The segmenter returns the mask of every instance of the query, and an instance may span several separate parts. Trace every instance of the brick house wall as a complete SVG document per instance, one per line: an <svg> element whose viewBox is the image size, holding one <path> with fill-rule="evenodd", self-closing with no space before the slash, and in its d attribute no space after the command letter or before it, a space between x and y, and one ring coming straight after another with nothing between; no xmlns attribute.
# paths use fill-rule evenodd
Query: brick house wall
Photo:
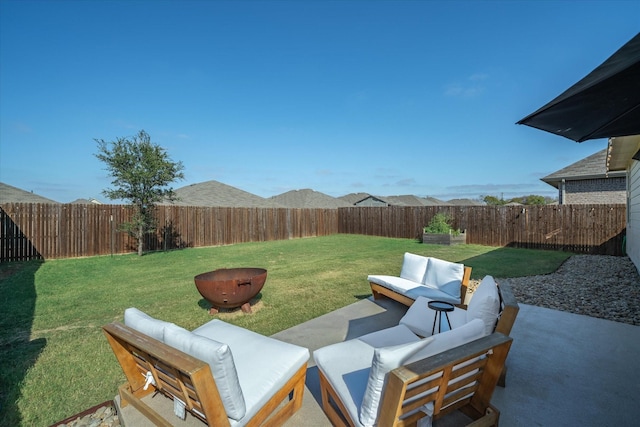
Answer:
<svg viewBox="0 0 640 427"><path fill-rule="evenodd" d="M610 178L589 179L581 180L568 180L559 186L559 200L560 204L626 204L627 200L626 185L626 177L612 177Z"/></svg>

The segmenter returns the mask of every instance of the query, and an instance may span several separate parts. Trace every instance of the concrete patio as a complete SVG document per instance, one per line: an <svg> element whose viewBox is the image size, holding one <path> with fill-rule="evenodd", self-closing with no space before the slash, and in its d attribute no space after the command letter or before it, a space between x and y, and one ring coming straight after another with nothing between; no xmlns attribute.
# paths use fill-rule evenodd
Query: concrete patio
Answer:
<svg viewBox="0 0 640 427"><path fill-rule="evenodd" d="M508 371L506 388L497 387L491 402L501 411L500 425L507 426L636 426L640 417L640 405L636 402L640 388L640 376L637 364L640 359L640 327L621 323L532 306L520 304L520 311L511 334L514 339L507 361ZM375 301L369 298L276 334L275 338L309 348L311 352L320 347L360 336L366 333L396 325L407 308L391 300ZM331 425L322 412L317 370L314 361L310 359L306 382L307 388L302 409L285 424L290 427L323 426ZM127 425L143 426L149 424L129 406L122 411ZM433 425L453 426L464 420L454 416ZM204 425L186 422L179 425Z"/></svg>

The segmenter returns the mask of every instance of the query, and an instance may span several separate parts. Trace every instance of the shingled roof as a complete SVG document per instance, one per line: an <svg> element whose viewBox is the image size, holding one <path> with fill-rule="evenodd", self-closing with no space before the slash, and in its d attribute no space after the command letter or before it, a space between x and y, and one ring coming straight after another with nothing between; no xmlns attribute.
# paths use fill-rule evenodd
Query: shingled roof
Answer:
<svg viewBox="0 0 640 427"><path fill-rule="evenodd" d="M163 202L162 204L168 205L189 206L228 207L284 207L275 202L217 181L212 180L204 182L193 184L174 190L177 198L176 202Z"/></svg>
<svg viewBox="0 0 640 427"><path fill-rule="evenodd" d="M338 197L338 199L342 200L346 202L351 206L364 199L371 196L369 193L359 192L361 193L352 193Z"/></svg>
<svg viewBox="0 0 640 427"><path fill-rule="evenodd" d="M4 183L0 183L0 203L60 203L58 202L18 188Z"/></svg>
<svg viewBox="0 0 640 427"><path fill-rule="evenodd" d="M352 206L348 202L310 189L304 189L300 190L292 190L270 198L267 200L271 200L281 205L291 208L313 208L336 209L340 207L347 207Z"/></svg>
<svg viewBox="0 0 640 427"><path fill-rule="evenodd" d="M622 177L626 176L626 171L611 171L607 173L606 164L607 149L604 149L540 179L544 182L558 188L563 179L566 181L575 180L597 179L609 177Z"/></svg>
<svg viewBox="0 0 640 427"><path fill-rule="evenodd" d="M442 206L449 205L450 203L431 197L420 197L412 195L386 196L375 196L368 193L351 193L337 198L345 201L351 205L355 205L370 198L386 203L390 206Z"/></svg>

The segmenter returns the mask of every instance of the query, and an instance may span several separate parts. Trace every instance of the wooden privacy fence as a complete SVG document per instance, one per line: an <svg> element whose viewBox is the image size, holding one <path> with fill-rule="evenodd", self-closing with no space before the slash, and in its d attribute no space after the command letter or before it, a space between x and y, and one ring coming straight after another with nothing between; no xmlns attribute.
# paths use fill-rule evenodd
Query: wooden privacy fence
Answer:
<svg viewBox="0 0 640 427"><path fill-rule="evenodd" d="M579 253L621 255L626 219L626 205L551 205L547 206L510 206L506 207L484 206L378 207L354 207L334 209L241 208L207 207L159 206L156 212L157 231L146 236L145 248L149 250L165 250L177 248L225 245L245 242L279 240L344 233L404 238L419 238L423 228L434 214L441 212L448 213L453 218L454 227L467 230L467 242L484 245L563 250ZM119 231L119 225L131 219L132 210L127 206L115 205L45 204L8 203L0 206L0 262L42 258L49 259L127 253L136 251L135 241L125 233Z"/></svg>
<svg viewBox="0 0 640 427"><path fill-rule="evenodd" d="M423 228L436 213L446 213L452 217L454 228L465 229L468 243L492 246L559 250L590 254L622 255L623 238L626 226L626 206L622 204L612 205L477 206L382 207L358 207L340 208L339 225L339 233L360 234L404 238L420 238Z"/></svg>
<svg viewBox="0 0 640 427"><path fill-rule="evenodd" d="M136 251L136 241L126 233L119 231L119 225L131 220L132 212L131 207L120 205L42 204L11 203L0 206L0 261L14 261L38 258L50 259L127 253ZM336 234L338 213L335 209L236 208L210 207L158 206L156 212L156 232L146 235L145 250L164 250L177 248L225 245L244 242L278 240Z"/></svg>

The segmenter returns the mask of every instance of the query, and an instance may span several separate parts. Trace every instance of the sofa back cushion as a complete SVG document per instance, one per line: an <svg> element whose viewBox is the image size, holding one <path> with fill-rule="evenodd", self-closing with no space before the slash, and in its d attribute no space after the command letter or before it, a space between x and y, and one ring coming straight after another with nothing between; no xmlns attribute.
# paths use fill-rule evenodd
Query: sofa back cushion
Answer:
<svg viewBox="0 0 640 427"><path fill-rule="evenodd" d="M402 267L400 277L417 283L419 284L423 282L427 268L429 258L414 254L406 252L404 255Z"/></svg>
<svg viewBox="0 0 640 427"><path fill-rule="evenodd" d="M483 279L473 294L467 308L467 321L474 319L479 319L483 321L485 326L485 334L488 335L492 333L495 327L498 318L500 307L500 299L497 285L492 276L487 275Z"/></svg>
<svg viewBox="0 0 640 427"><path fill-rule="evenodd" d="M164 331L166 326L171 325L171 323L154 318L134 307L132 307L125 310L124 315L124 324L142 333L159 341L163 341L164 337Z"/></svg>
<svg viewBox="0 0 640 427"><path fill-rule="evenodd" d="M448 331L436 334L432 336L433 340L430 345L410 356L406 363L407 364L420 360L459 346L480 338L484 337L484 325L482 321L478 319L474 319L464 325Z"/></svg>
<svg viewBox="0 0 640 427"><path fill-rule="evenodd" d="M415 353L428 346L434 338L430 337L424 339L404 344L394 346L375 348L371 367L367 384L360 411L360 422L365 426L374 426L377 422L379 407L382 394L386 381L387 376L390 371L403 365L408 358Z"/></svg>
<svg viewBox="0 0 640 427"><path fill-rule="evenodd" d="M436 288L460 300L460 290L461 284L464 274L464 265L430 257L423 282L426 286Z"/></svg>
<svg viewBox="0 0 640 427"><path fill-rule="evenodd" d="M244 397L240 385L232 353L228 345L190 332L174 324L171 324L165 328L165 343L183 352L209 364L214 379L228 417L235 420L240 420L246 414L246 407Z"/></svg>

